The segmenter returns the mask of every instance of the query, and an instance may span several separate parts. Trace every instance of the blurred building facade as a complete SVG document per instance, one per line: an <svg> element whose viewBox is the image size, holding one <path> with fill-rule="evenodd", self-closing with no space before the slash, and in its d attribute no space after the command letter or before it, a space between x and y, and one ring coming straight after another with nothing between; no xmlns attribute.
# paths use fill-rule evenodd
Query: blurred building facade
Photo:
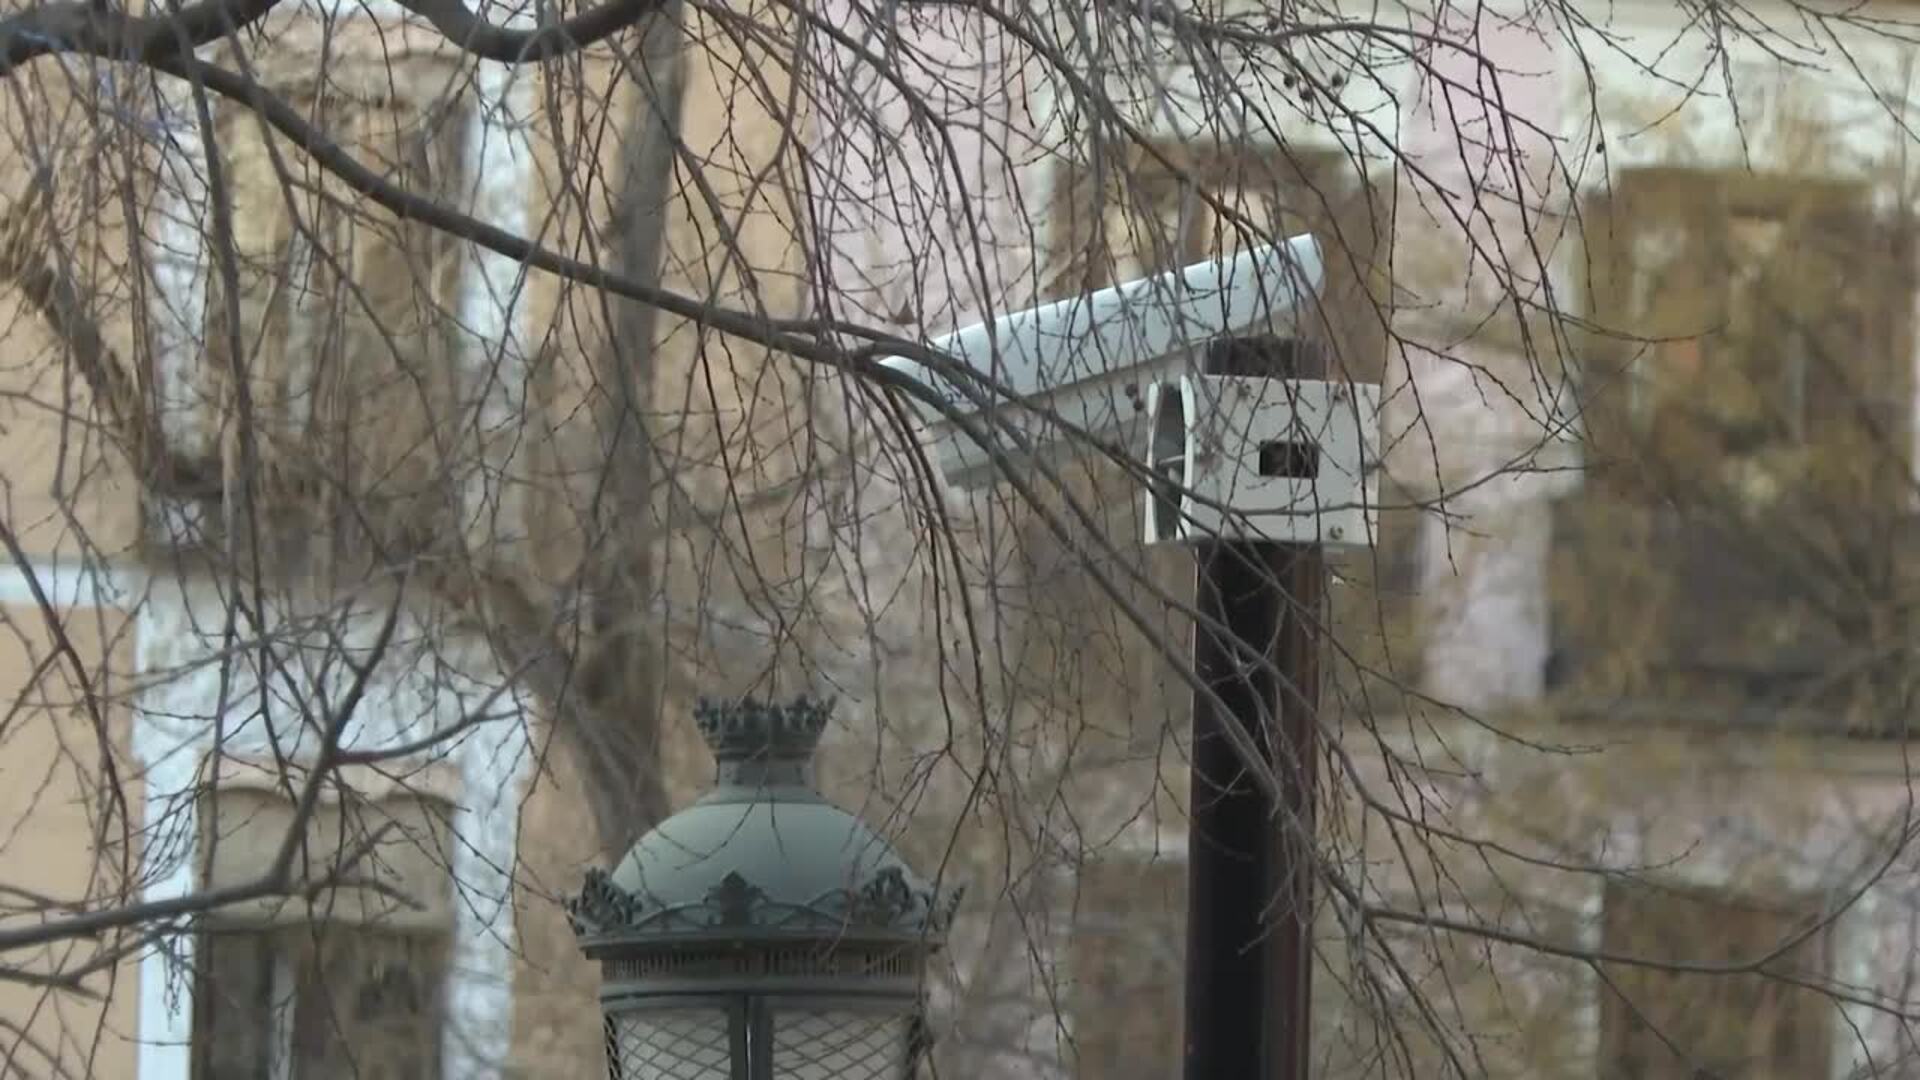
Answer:
<svg viewBox="0 0 1920 1080"><path fill-rule="evenodd" d="M1348 72L1334 85L1346 128L1276 99L1277 128L1233 135L1142 104L1153 153L1071 146L1048 98L987 63L943 88L937 107L996 123L1005 140L957 128L958 155L1018 158L981 176L977 222L888 220L861 197L822 202L818 257L847 271L841 314L930 328L1187 261L1241 242L1217 203L1272 231L1315 230L1331 255L1326 310L1313 327L1341 373L1386 384L1384 527L1374 556L1340 562L1332 613L1346 659L1330 666L1325 711L1346 752L1330 769L1328 852L1383 904L1526 933L1579 950L1738 966L1764 957L1771 976L1686 974L1392 931L1406 979L1367 991L1353 928L1326 916L1317 1031L1327 1076L1438 1068L1415 998L1448 1003L1440 1022L1486 1075L1614 1077L1911 1075L1903 1024L1875 1003L1910 1001L1919 909L1908 860L1880 858L1908 824L1909 596L1915 421L1912 46L1862 20L1829 46L1704 35L1683 4L1578 4L1595 22L1552 34L1525 18L1449 27L1473 46ZM317 817L316 832L381 837L380 884L421 901L396 910L376 890L333 890L326 914L247 908L192 944L133 948L80 993L0 979L1 1039L28 1075L250 1078L285 1060L297 1075L558 1075L597 1067L591 984L552 901L595 855L575 786L540 783L538 707L505 693L510 717L400 781L372 770ZM0 443L15 567L0 577L0 677L20 713L59 719L0 727L0 823L27 822L0 849L50 896L151 901L242 879L269 856L287 800L279 732L231 702L275 693L220 663L233 606L225 575L197 566L180 533L215 520L147 497L109 444L89 432L61 340L11 294ZM993 894L955 958L946 1042L966 1075L1162 1080L1178 1074L1187 689L1103 600L1080 551L1016 518L1021 604L1003 629L1005 697L1048 742L1018 852L983 840L971 856ZM223 118L247 263L237 307L270 352L352 352L371 330L339 306L354 283L379 282L384 325L411 327L418 354L531 364L562 301L552 281L386 220L360 225L351 272L318 271L277 195L276 163L243 119ZM354 133L365 157L513 232L536 231L574 196L534 124L541 82L459 62L422 35L370 45L378 10L349 17L359 54L298 25L265 78ZM375 679L353 745L394 747L459 718L505 682L484 645L403 621L400 653ZM159 255L159 357L207 339L200 223L185 220ZM915 159L822 124L813 148L854 193L911 188ZM778 125L735 112L722 67L702 66L688 97L689 129L772 147ZM1409 853L1353 796L1364 784L1500 848L1422 838ZM940 664L913 621L888 646L891 680L932 701ZM998 57L991 33L909 28L927 47ZM540 512L476 480L474 498L529 537ZM1145 579L1184 589L1183 553L1128 551ZM1103 498L1113 536L1139 536L1132 498ZM1118 476L1087 463L1069 469L1078 491L1112 494ZM892 717L908 735L941 730L929 703ZM325 285L297 303L280 293L290 265ZM344 627L365 641L382 621L375 593ZM793 268L781 233L766 236L755 266ZM675 218L688 279L705 234ZM910 550L903 523L864 541L878 552ZM922 849L939 854L949 821L930 810ZM403 433L434 420L403 408L378 426ZM178 437L216 441L185 404ZM364 397L391 396L393 372L370 371ZM186 379L162 364L162 390L193 398ZM901 249L918 268L876 274ZM673 401L694 377L658 376ZM132 340L124 306L102 317ZM29 107L64 116L55 90Z"/></svg>

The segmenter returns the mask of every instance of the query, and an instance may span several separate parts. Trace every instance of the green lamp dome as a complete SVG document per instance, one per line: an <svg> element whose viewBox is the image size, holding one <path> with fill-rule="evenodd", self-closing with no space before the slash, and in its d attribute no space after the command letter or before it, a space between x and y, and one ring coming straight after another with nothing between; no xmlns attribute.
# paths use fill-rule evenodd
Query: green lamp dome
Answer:
<svg viewBox="0 0 1920 1080"><path fill-rule="evenodd" d="M646 834L610 872L592 870L569 911L585 946L644 938L661 944L709 939L735 940L745 933L769 939L811 938L927 941L943 932L947 906L872 827L826 800L812 784L810 763L833 706L804 699L783 707L750 701L696 704L696 724L717 758L717 787Z"/></svg>

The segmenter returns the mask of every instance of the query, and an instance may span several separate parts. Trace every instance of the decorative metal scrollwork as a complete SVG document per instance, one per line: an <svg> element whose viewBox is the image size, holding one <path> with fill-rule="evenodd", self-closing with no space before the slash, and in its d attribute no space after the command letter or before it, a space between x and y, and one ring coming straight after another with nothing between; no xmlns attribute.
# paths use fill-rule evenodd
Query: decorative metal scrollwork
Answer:
<svg viewBox="0 0 1920 1080"><path fill-rule="evenodd" d="M742 927L755 925L757 911L766 905L768 898L764 891L750 883L737 872L730 872L706 895L706 903L711 915L710 925L717 927Z"/></svg>
<svg viewBox="0 0 1920 1080"><path fill-rule="evenodd" d="M890 926L902 922L908 915L924 913L930 905L931 897L918 894L908 883L900 867L886 867L851 895L848 913L853 920L877 925Z"/></svg>
<svg viewBox="0 0 1920 1080"><path fill-rule="evenodd" d="M639 899L614 883L606 869L592 868L587 871L581 892L566 901L565 907L577 936L595 936L633 927L637 922L641 906Z"/></svg>
<svg viewBox="0 0 1920 1080"><path fill-rule="evenodd" d="M772 704L752 700L728 701L702 698L694 706L695 725L719 761L753 758L809 760L833 712L834 702L803 697L786 704Z"/></svg>
<svg viewBox="0 0 1920 1080"><path fill-rule="evenodd" d="M943 929L951 916L957 893L941 904L932 889L916 888L900 866L885 866L857 888L832 890L804 903L775 898L736 871L729 871L699 902L675 905L653 904L615 884L605 870L589 869L581 892L565 905L578 937L647 936L670 937L720 929L738 930L760 928L839 935L857 929L909 934Z"/></svg>

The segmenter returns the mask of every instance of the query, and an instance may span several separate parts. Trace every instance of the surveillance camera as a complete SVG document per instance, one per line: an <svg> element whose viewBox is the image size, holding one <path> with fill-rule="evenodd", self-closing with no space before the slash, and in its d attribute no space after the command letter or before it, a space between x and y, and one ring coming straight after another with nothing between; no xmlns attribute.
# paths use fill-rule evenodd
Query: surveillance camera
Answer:
<svg viewBox="0 0 1920 1080"><path fill-rule="evenodd" d="M1315 545L1347 549L1371 547L1379 529L1376 474L1379 386L1352 382L1189 373L1154 385L1148 396L1147 463L1151 472L1144 519L1147 544L1187 543L1215 539Z"/></svg>
<svg viewBox="0 0 1920 1080"><path fill-rule="evenodd" d="M994 383L993 390L974 382L964 393L956 381L904 357L885 362L890 369L915 379L940 396L954 412L975 422L993 445L982 445L944 413L925 402L919 403L930 451L950 485L967 490L993 485L997 459L1019 468L1032 457L1072 448L1090 439L1111 447L1132 448L1146 423L1149 389L1197 368L1194 358L1210 339L1269 327L1295 318L1317 292L1322 278L1322 252L1310 234L1277 245L1265 246L1036 307L964 328L929 344Z"/></svg>

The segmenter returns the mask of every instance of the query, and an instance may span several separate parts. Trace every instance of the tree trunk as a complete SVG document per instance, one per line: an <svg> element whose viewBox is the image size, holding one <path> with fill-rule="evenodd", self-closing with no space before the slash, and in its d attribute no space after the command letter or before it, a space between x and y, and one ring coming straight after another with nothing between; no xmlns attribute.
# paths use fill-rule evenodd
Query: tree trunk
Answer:
<svg viewBox="0 0 1920 1080"><path fill-rule="evenodd" d="M601 473L582 578L588 600L585 616L591 649L580 672L583 709L569 715L596 730L568 739L577 754L603 851L613 860L668 810L660 757L661 679L660 644L654 633L652 491L656 465L645 421L654 369L657 308L604 295L610 338L593 362L595 417ZM686 80L682 6L675 0L648 20L637 59L627 70L640 89L623 142L622 188L612 221L615 271L641 281L656 282L660 275Z"/></svg>

